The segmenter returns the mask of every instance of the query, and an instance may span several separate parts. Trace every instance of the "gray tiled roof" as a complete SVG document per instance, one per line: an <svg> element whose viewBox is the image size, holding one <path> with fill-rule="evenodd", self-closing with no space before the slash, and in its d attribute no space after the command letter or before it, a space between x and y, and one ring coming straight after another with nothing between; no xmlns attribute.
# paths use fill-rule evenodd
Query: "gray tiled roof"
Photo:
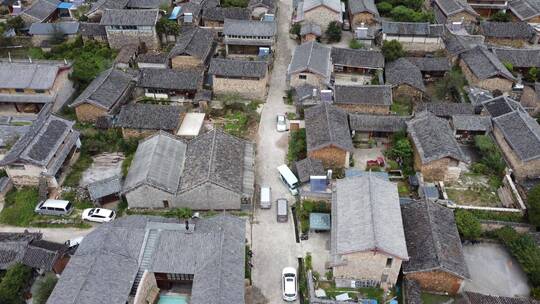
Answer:
<svg viewBox="0 0 540 304"><path fill-rule="evenodd" d="M112 194L120 194L122 187L122 182L120 176L113 176L108 178L91 183L87 187L91 200L96 200Z"/></svg>
<svg viewBox="0 0 540 304"><path fill-rule="evenodd" d="M540 301L538 301L528 297L509 297L486 295L478 293L466 291L467 292L462 293L460 297L456 303L459 304L540 304Z"/></svg>
<svg viewBox="0 0 540 304"><path fill-rule="evenodd" d="M488 51L485 47L478 46L470 50L464 52L460 55L462 59L475 76L482 80L487 79L493 77L503 77L513 81L516 79L506 68L503 64L492 52Z"/></svg>
<svg viewBox="0 0 540 304"><path fill-rule="evenodd" d="M417 103L415 107L415 112L421 112L426 110L436 115L436 116L443 117L447 118L453 115L466 114L474 114L474 108L471 104L467 103L440 102L424 102L422 103Z"/></svg>
<svg viewBox="0 0 540 304"><path fill-rule="evenodd" d="M103 12L104 13L99 24L106 25L137 26L155 26L156 23L159 17L159 9L108 9Z"/></svg>
<svg viewBox="0 0 540 304"><path fill-rule="evenodd" d="M349 117L351 130L355 130L357 132L384 132L393 133L406 130L407 127L406 122L410 119L407 117L391 115L382 115L360 114L350 114Z"/></svg>
<svg viewBox="0 0 540 304"><path fill-rule="evenodd" d="M453 210L429 201L419 201L408 204L402 205L401 210L408 252L410 256L409 261L403 263L403 271L405 275L417 272L427 272L438 270L449 273L460 278L466 279L470 277L463 253L460 237L456 225L454 217Z"/></svg>
<svg viewBox="0 0 540 304"><path fill-rule="evenodd" d="M115 125L122 128L153 130L163 130L171 132L177 129L180 124L182 114L186 111L183 107L179 106L152 104L143 104L135 103L122 106Z"/></svg>
<svg viewBox="0 0 540 304"><path fill-rule="evenodd" d="M322 104L305 109L305 124L306 134L307 152L312 151L332 145L348 151L353 151L353 146L348 123L347 113L333 105L323 102Z"/></svg>
<svg viewBox="0 0 540 304"><path fill-rule="evenodd" d="M471 36L455 35L449 33L443 37L445 43L446 51L455 56L456 56L468 50L473 48L478 45L482 45L484 42L484 36L479 35Z"/></svg>
<svg viewBox="0 0 540 304"><path fill-rule="evenodd" d="M160 51L149 51L145 53L143 53L138 55L136 60L138 64L144 63L157 64L161 64L165 66L166 68L168 65L168 54Z"/></svg>
<svg viewBox="0 0 540 304"><path fill-rule="evenodd" d="M518 110L507 113L494 118L493 119L493 123L502 133L506 141L517 155L522 161L527 161L539 158L540 156L540 127L536 121L530 115L523 111Z"/></svg>
<svg viewBox="0 0 540 304"><path fill-rule="evenodd" d="M120 99L133 88L134 80L133 76L117 69L111 68L99 74L88 86L75 100L70 106L75 107L84 103L88 103L104 109L109 110L116 106Z"/></svg>
<svg viewBox="0 0 540 304"><path fill-rule="evenodd" d="M362 86L340 85L336 85L334 88L334 104L362 104L366 105L389 106L392 104L392 87L388 85L366 85Z"/></svg>
<svg viewBox="0 0 540 304"><path fill-rule="evenodd" d="M55 12L60 1L56 0L39 0L34 2L30 7L24 10L22 14L27 15L39 21L40 22L44 21Z"/></svg>
<svg viewBox="0 0 540 304"><path fill-rule="evenodd" d="M405 58L400 58L392 62L387 63L385 69L385 73L386 83L395 86L406 84L423 92L426 90L423 79L420 69Z"/></svg>
<svg viewBox="0 0 540 304"><path fill-rule="evenodd" d="M537 0L513 0L509 2L509 8L513 14L515 14L520 20L525 21L540 15L540 2Z"/></svg>
<svg viewBox="0 0 540 304"><path fill-rule="evenodd" d="M495 55L501 62L506 63L511 63L513 67L518 68L523 68L540 67L540 52L535 49L529 49L507 48L495 48L491 51L493 51Z"/></svg>
<svg viewBox="0 0 540 304"><path fill-rule="evenodd" d="M525 22L492 22L486 21L480 23L480 30L483 35L487 37L499 38L520 39L531 39L535 34L534 28Z"/></svg>
<svg viewBox="0 0 540 304"><path fill-rule="evenodd" d="M57 64L51 64L43 62L36 63L24 62L0 62L0 88L13 89L25 89L44 90L51 89L53 86L60 68Z"/></svg>
<svg viewBox="0 0 540 304"><path fill-rule="evenodd" d="M474 10L467 2L466 0L433 0L434 4L439 7L442 12L443 12L446 17L450 16L463 12L467 12L476 16L479 16Z"/></svg>
<svg viewBox="0 0 540 304"><path fill-rule="evenodd" d="M164 1L160 0L129 0L126 6L126 8L133 9L159 9L161 5L163 5Z"/></svg>
<svg viewBox="0 0 540 304"><path fill-rule="evenodd" d="M35 239L41 239L42 236L41 233L0 233L0 269L4 270L8 268L18 262L22 261L24 257L30 242Z"/></svg>
<svg viewBox="0 0 540 304"><path fill-rule="evenodd" d="M307 71L318 74L324 77L330 77L331 69L330 71L331 49L317 42L306 42L296 47L293 54L291 61L288 67L288 74L296 73L298 72Z"/></svg>
<svg viewBox="0 0 540 304"><path fill-rule="evenodd" d="M491 119L489 116L471 115L452 115L452 125L455 130L464 131L491 131L492 127Z"/></svg>
<svg viewBox="0 0 540 304"><path fill-rule="evenodd" d="M361 68L382 69L384 68L385 61L381 51L373 50L359 50L340 48L332 47L331 52L332 63L335 65L339 65L349 67Z"/></svg>
<svg viewBox="0 0 540 304"><path fill-rule="evenodd" d="M87 16L98 12L99 11L103 11L109 9L125 9L129 1L130 0L98 0L91 5L90 9L86 14Z"/></svg>
<svg viewBox="0 0 540 304"><path fill-rule="evenodd" d="M203 77L203 70L198 68L180 70L176 69L162 69L146 68L140 70L137 86L144 88L156 88L170 90L197 90L201 86Z"/></svg>
<svg viewBox="0 0 540 304"><path fill-rule="evenodd" d="M382 33L391 35L414 36L420 36L439 37L443 35L444 29L444 25L440 24L436 25L432 25L427 22L400 22L382 21Z"/></svg>
<svg viewBox="0 0 540 304"><path fill-rule="evenodd" d="M202 12L202 8L201 5L193 2L184 2L182 3L178 3L177 6L181 7L181 15L185 15L187 13L191 13L194 19L198 21ZM184 24L185 27L188 24Z"/></svg>
<svg viewBox="0 0 540 304"><path fill-rule="evenodd" d="M319 37L322 35L322 31L320 25L310 22L305 22L301 24L300 36L304 36L308 34L313 34Z"/></svg>
<svg viewBox="0 0 540 304"><path fill-rule="evenodd" d="M405 278L403 282L403 291L405 300L407 304L424 304L422 297L421 298L422 293L420 285L417 281Z"/></svg>
<svg viewBox="0 0 540 304"><path fill-rule="evenodd" d="M406 57L406 59L415 65L423 72L445 72L451 70L451 63L447 57Z"/></svg>
<svg viewBox="0 0 540 304"><path fill-rule="evenodd" d="M297 175L300 182L304 183L309 182L311 176L325 176L326 174L321 160L314 159L309 157L302 160L295 162L295 170Z"/></svg>
<svg viewBox="0 0 540 304"><path fill-rule="evenodd" d="M350 0L348 3L349 10L351 14L356 14L360 13L365 12L371 13L377 17L379 16L379 13L375 4L375 0Z"/></svg>
<svg viewBox="0 0 540 304"><path fill-rule="evenodd" d="M497 96L499 97L492 98L482 102L482 104L491 117L495 118L500 116L514 111L515 110L524 111L519 103L508 97L504 96Z"/></svg>
<svg viewBox="0 0 540 304"><path fill-rule="evenodd" d="M98 23L81 22L79 26L79 32L83 37L94 36L99 36L106 37L106 33L105 26L102 25Z"/></svg>
<svg viewBox="0 0 540 304"><path fill-rule="evenodd" d="M225 19L224 22L223 34L226 35L251 36L258 36L271 37L275 36L277 28L276 26L276 22L270 21L247 20Z"/></svg>
<svg viewBox="0 0 540 304"><path fill-rule="evenodd" d="M175 45L171 50L169 54L169 58L181 55L188 55L197 58L206 63L207 59L212 56L215 48L214 35L210 30L201 28L194 26L182 26Z"/></svg>
<svg viewBox="0 0 540 304"><path fill-rule="evenodd" d="M25 253L24 257L21 262L26 265L35 269L38 269L46 271L51 271L54 265L57 260L67 249L66 245L51 242L42 240L35 240L30 242Z"/></svg>
<svg viewBox="0 0 540 304"><path fill-rule="evenodd" d="M212 7L203 9L202 18L207 21L220 21L224 22L226 18L227 19L248 20L251 18L251 12L248 8L230 7L225 8L223 7Z"/></svg>
<svg viewBox="0 0 540 304"><path fill-rule="evenodd" d="M266 76L268 69L268 64L264 61L240 60L230 59L212 58L208 72L208 74L224 77L231 77L236 78L240 77L257 78L263 78Z"/></svg>
<svg viewBox="0 0 540 304"><path fill-rule="evenodd" d="M58 22L54 23L32 23L29 29L29 35L52 35L56 33L61 33L65 35L74 35L78 33L79 29L79 22Z"/></svg>
<svg viewBox="0 0 540 304"><path fill-rule="evenodd" d="M457 142L451 129L449 124L446 120L437 117L429 112L425 111L416 114L414 118L407 122L407 130L418 152L421 162L424 164L447 157L466 162L469 161L468 157L464 154Z"/></svg>
<svg viewBox="0 0 540 304"><path fill-rule="evenodd" d="M341 179L337 180L332 199L332 224L331 253L334 257L334 262L339 264L341 255L357 252L376 251L385 253L404 260L408 260L408 255L402 221L397 185L369 174L364 176Z"/></svg>

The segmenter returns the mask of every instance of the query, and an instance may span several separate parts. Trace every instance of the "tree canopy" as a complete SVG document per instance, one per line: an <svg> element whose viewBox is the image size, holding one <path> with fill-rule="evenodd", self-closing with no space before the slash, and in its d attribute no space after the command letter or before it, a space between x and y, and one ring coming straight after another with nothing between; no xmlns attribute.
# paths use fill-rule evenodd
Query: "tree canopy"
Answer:
<svg viewBox="0 0 540 304"><path fill-rule="evenodd" d="M400 42L396 40L392 40L390 41L384 41L382 47L382 52L385 59L388 62L394 61L399 58L405 56L405 53L402 46Z"/></svg>

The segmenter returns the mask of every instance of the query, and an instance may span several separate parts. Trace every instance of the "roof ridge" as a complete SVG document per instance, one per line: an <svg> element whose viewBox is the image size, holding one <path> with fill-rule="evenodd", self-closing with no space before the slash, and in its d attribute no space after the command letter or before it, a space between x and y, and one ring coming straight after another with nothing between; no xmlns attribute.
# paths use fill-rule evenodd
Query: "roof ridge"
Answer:
<svg viewBox="0 0 540 304"><path fill-rule="evenodd" d="M374 249L376 250L378 246L378 242L376 236L377 235L376 231L375 218L373 210L373 205L372 184L372 171L370 170L368 174L369 201L369 205L371 220L371 224L373 231L372 238L373 236L374 245Z"/></svg>
<svg viewBox="0 0 540 304"><path fill-rule="evenodd" d="M217 134L218 133L214 130L213 132L210 155L209 160L208 168L208 172L206 180L209 181L212 174L212 165L214 161L215 151L215 145Z"/></svg>
<svg viewBox="0 0 540 304"><path fill-rule="evenodd" d="M432 224L433 223L432 218L430 211L429 202L425 201L427 214L430 229L430 235L433 242L437 262L439 267L443 267L443 266L440 259L441 253L440 247L436 245L440 243L440 241L435 235Z"/></svg>
<svg viewBox="0 0 540 304"><path fill-rule="evenodd" d="M333 143L335 138L335 134L334 134L332 126L330 124L330 118L328 108L329 104L325 102L324 103L325 113L328 129L328 133L330 137L330 142Z"/></svg>

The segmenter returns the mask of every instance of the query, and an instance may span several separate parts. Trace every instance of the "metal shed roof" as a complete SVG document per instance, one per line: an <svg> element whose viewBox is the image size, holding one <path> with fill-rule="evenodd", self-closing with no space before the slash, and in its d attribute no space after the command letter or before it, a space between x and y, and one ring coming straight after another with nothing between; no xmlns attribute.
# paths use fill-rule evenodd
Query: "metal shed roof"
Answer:
<svg viewBox="0 0 540 304"><path fill-rule="evenodd" d="M331 223L330 214L328 213L310 213L309 221L311 230L315 230L330 231L331 229Z"/></svg>

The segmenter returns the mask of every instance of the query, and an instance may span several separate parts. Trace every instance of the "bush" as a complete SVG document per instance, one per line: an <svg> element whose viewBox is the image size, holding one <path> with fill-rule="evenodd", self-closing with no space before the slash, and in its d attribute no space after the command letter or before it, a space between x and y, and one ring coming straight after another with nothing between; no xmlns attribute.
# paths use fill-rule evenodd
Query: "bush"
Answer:
<svg viewBox="0 0 540 304"><path fill-rule="evenodd" d="M305 268L306 270L310 270L314 269L312 267L312 258L311 253L308 252L306 255L305 260L304 258L305 264Z"/></svg>
<svg viewBox="0 0 540 304"><path fill-rule="evenodd" d="M478 239L482 233L481 226L479 221L473 214L466 210L459 209L455 211L455 218L457 227L460 234L464 239L471 240Z"/></svg>
<svg viewBox="0 0 540 304"><path fill-rule="evenodd" d="M392 40L390 41L384 41L382 46L382 50L384 58L385 58L386 62L389 62L394 61L401 57L405 56L405 53L402 46L400 42L396 40Z"/></svg>
<svg viewBox="0 0 540 304"><path fill-rule="evenodd" d="M393 8L392 4L385 1L381 2L376 5L380 15L385 16L389 15L391 11Z"/></svg>
<svg viewBox="0 0 540 304"><path fill-rule="evenodd" d="M290 28L289 33L292 34L299 36L301 31L301 25L300 23L297 23L293 24Z"/></svg>
<svg viewBox="0 0 540 304"><path fill-rule="evenodd" d="M304 128L296 131L291 130L290 133L289 143L288 150L287 158L290 165L297 161L301 160L307 157L306 133Z"/></svg>
<svg viewBox="0 0 540 304"><path fill-rule="evenodd" d="M24 21L21 16L15 16L17 17L9 18L6 23L7 25L7 29L13 29L18 33L23 29L25 28L25 24Z"/></svg>
<svg viewBox="0 0 540 304"><path fill-rule="evenodd" d="M489 20L491 21L498 22L511 22L511 18L510 14L506 13L502 11L499 11L497 12L491 16Z"/></svg>
<svg viewBox="0 0 540 304"><path fill-rule="evenodd" d="M482 172L485 174L492 174L496 176L502 176L506 167L506 164L503 156L498 147L489 136L479 135L474 137L475 146L479 151L481 156L480 163L484 165L482 168L488 171ZM477 166L477 170L479 169Z"/></svg>
<svg viewBox="0 0 540 304"><path fill-rule="evenodd" d="M0 283L0 303L13 304L20 304L25 303L23 296L30 282L29 282L32 276L32 269L29 267L19 263L17 263L9 268Z"/></svg>
<svg viewBox="0 0 540 304"><path fill-rule="evenodd" d="M443 79L437 82L435 86L435 94L439 99L443 99L447 96L451 96L454 101L459 102L464 91L463 88L468 82L459 68L453 68L450 72L445 75Z"/></svg>
<svg viewBox="0 0 540 304"><path fill-rule="evenodd" d="M331 22L330 22L325 32L328 38L329 42L339 42L341 39L342 34L342 30L340 25L337 21L333 21Z"/></svg>
<svg viewBox="0 0 540 304"><path fill-rule="evenodd" d="M223 7L239 7L244 8L248 6L248 0L222 0L221 3Z"/></svg>
<svg viewBox="0 0 540 304"><path fill-rule="evenodd" d="M363 43L362 43L355 39L351 39L349 43L349 47L352 49L360 49L364 47Z"/></svg>
<svg viewBox="0 0 540 304"><path fill-rule="evenodd" d="M44 278L39 284L33 298L33 304L46 304L47 300L55 287L58 280L54 275L48 275L44 277Z"/></svg>
<svg viewBox="0 0 540 304"><path fill-rule="evenodd" d="M526 76L526 80L531 82L535 82L538 81L538 69L535 67L531 67L533 68L530 68Z"/></svg>
<svg viewBox="0 0 540 304"><path fill-rule="evenodd" d="M529 191L527 196L528 212L528 218L530 223L538 227L540 227L540 185L536 185Z"/></svg>
<svg viewBox="0 0 540 304"><path fill-rule="evenodd" d="M413 161L413 150L412 145L409 140L403 132L399 132L393 135L392 141L392 145L391 149L387 151L387 156L396 161L398 164L401 163L403 174L407 176L414 174Z"/></svg>
<svg viewBox="0 0 540 304"><path fill-rule="evenodd" d="M417 11L405 6L401 5L395 7L391 10L390 15L394 21L403 22L430 22L434 20L433 14L429 12Z"/></svg>
<svg viewBox="0 0 540 304"><path fill-rule="evenodd" d="M174 36L178 35L180 28L179 24L174 20L170 20L166 17L161 17L158 21L156 25L156 29L157 33L162 34L170 35L174 35Z"/></svg>
<svg viewBox="0 0 540 304"><path fill-rule="evenodd" d="M122 163L122 173L123 177L126 177L127 175L132 162L135 154L134 153L127 156L126 157Z"/></svg>

